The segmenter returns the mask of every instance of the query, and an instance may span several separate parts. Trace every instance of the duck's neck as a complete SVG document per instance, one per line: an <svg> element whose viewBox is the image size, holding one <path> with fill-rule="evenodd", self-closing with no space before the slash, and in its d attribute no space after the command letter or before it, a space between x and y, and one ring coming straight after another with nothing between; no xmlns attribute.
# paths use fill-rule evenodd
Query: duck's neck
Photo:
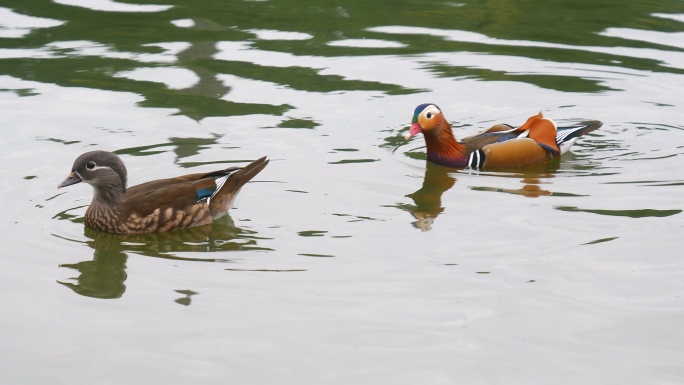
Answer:
<svg viewBox="0 0 684 385"><path fill-rule="evenodd" d="M93 185L94 191L94 195L90 206L103 206L112 208L117 206L121 203L122 197L125 192L125 188L118 184L114 184L106 186L97 186Z"/></svg>
<svg viewBox="0 0 684 385"><path fill-rule="evenodd" d="M431 131L424 131L425 140L427 148L427 157L429 161L441 165L451 167L463 167L467 166L467 156L465 146L457 141L454 136L451 128L449 124L445 122Z"/></svg>

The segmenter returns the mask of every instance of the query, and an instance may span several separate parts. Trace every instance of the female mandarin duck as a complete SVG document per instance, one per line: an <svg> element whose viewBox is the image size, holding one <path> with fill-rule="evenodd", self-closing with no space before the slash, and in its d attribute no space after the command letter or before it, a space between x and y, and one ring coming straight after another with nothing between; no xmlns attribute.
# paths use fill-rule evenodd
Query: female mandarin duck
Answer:
<svg viewBox="0 0 684 385"><path fill-rule="evenodd" d="M269 162L265 156L242 168L234 167L207 173L190 174L174 178L155 180L127 188L127 171L119 157L113 153L104 151L91 151L83 154L77 158L68 177L57 188L69 186L83 181L94 187L94 197L85 215L85 225L93 229L110 233L131 234L161 232L208 224L227 214L241 187L261 171Z"/></svg>
<svg viewBox="0 0 684 385"><path fill-rule="evenodd" d="M466 138L459 142L455 139L450 125L439 108L435 104L426 103L416 107L409 132L405 136L406 141L422 131L427 147L427 157L429 161L443 166L461 168L469 167L476 168L515 168L541 163L565 153L582 136L601 127L602 121L585 121L571 127L557 127L553 121L543 117L541 113L529 118L526 123L517 128L503 124L498 124L483 132Z"/></svg>

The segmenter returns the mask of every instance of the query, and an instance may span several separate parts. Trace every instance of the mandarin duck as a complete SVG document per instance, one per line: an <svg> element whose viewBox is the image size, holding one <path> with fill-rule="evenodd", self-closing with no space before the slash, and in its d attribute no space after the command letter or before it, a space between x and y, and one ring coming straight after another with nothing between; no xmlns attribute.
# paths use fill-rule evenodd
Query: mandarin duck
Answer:
<svg viewBox="0 0 684 385"><path fill-rule="evenodd" d="M85 225L93 229L109 233L130 234L161 232L208 224L227 214L241 187L257 175L270 161L263 157L242 168L234 167L207 173L199 173L152 181L127 188L127 171L121 159L113 153L104 151L92 151L83 154L77 158L68 177L58 185L58 189L85 181L94 187L93 199L85 214Z"/></svg>
<svg viewBox="0 0 684 385"><path fill-rule="evenodd" d="M599 121L584 121L575 125L566 127L557 127L553 121L544 117L541 113L531 117L521 126L516 128L506 124L498 124L481 133L467 137L459 142L455 138L450 125L439 108L435 104L425 103L416 107L409 132L403 137L408 140L422 131L426 144L428 161L444 166L459 168L517 168L541 163L565 153L582 136L601 127L603 123Z"/></svg>

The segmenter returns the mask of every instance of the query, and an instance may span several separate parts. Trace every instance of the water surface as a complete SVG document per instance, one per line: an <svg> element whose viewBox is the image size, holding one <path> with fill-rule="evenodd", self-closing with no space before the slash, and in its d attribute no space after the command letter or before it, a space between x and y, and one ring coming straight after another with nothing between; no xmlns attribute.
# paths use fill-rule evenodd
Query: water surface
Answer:
<svg viewBox="0 0 684 385"><path fill-rule="evenodd" d="M425 2L180 1L127 3L107 0L0 1L0 111L5 131L0 159L2 269L0 290L5 316L0 319L0 376L5 383L166 383L429 384L461 382L471 384L684 383L682 320L684 287L681 252L683 176L684 3L680 1L588 2L499 1ZM79 154L94 149L116 150L128 167L130 183L239 165L267 154L272 162L239 196L229 216L210 226L169 233L124 237L84 229L83 216L93 194L86 184L55 190ZM454 170L426 164L422 138L403 141L414 106L428 101L440 105L460 138L500 122L518 124L540 111L560 124L598 118L605 126L580 141L561 161L517 171Z"/></svg>

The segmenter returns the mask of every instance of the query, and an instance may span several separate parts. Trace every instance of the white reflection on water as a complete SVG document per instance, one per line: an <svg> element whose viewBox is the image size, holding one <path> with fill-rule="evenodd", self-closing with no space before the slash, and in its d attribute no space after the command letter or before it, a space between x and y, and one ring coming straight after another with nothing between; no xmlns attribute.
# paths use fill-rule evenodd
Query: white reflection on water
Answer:
<svg viewBox="0 0 684 385"><path fill-rule="evenodd" d="M313 35L306 33L301 32L281 31L275 30L255 29L251 29L246 31L255 34L258 39L263 40L307 40L313 38Z"/></svg>
<svg viewBox="0 0 684 385"><path fill-rule="evenodd" d="M174 20L170 22L177 27L188 28L195 26L195 24L194 20L190 19L177 19L179 20Z"/></svg>
<svg viewBox="0 0 684 385"><path fill-rule="evenodd" d="M160 12L165 11L173 7L172 5L150 5L121 3L110 0L53 0L55 3L86 8L97 11L118 12Z"/></svg>
<svg viewBox="0 0 684 385"><path fill-rule="evenodd" d="M0 48L0 58L4 59L13 58L31 58L36 59L59 58L70 56L91 56L114 59L128 59L137 61L142 63L159 62L173 62L177 61L177 54L189 47L191 43L183 42L170 42L145 44L144 46L152 46L162 48L165 52L157 53L139 53L120 51L116 51L112 47L96 42L84 40L74 40L70 41L62 41L50 43L39 49L4 49Z"/></svg>
<svg viewBox="0 0 684 385"><path fill-rule="evenodd" d="M684 48L684 32L664 32L643 30L639 29L621 28L609 28L599 34L610 37L616 37L629 40L635 40L681 48Z"/></svg>
<svg viewBox="0 0 684 385"><path fill-rule="evenodd" d="M684 14L671 14L657 13L653 13L652 16L657 17L670 19L682 22L684 22Z"/></svg>
<svg viewBox="0 0 684 385"><path fill-rule="evenodd" d="M38 17L28 16L16 13L8 8L0 7L0 38L17 38L22 37L31 32L32 29L39 28L48 28L58 26L65 23L63 21Z"/></svg>
<svg viewBox="0 0 684 385"><path fill-rule="evenodd" d="M137 53L113 50L112 47L91 41L67 41L65 42L57 42L48 44L46 48L57 53L66 54L70 56L92 56L116 59L129 59L145 63L154 62L175 62L177 59L177 54L191 45L186 42L172 42L145 44L145 46L155 46L165 50L161 53Z"/></svg>
<svg viewBox="0 0 684 385"><path fill-rule="evenodd" d="M684 53L645 48L617 47L600 47L572 45L542 42L519 40L509 40L490 37L484 34L469 31L455 30L444 30L432 28L401 26L381 26L367 29L372 32L376 32L392 34L422 34L434 36L440 36L448 40L462 42L508 46L555 48L573 50L577 50L640 58L652 59L662 63L665 66L676 68L684 68Z"/></svg>
<svg viewBox="0 0 684 385"><path fill-rule="evenodd" d="M368 48L399 48L406 47L406 45L402 43L391 41L376 39L347 39L334 41L328 43L329 46L349 47Z"/></svg>
<svg viewBox="0 0 684 385"><path fill-rule="evenodd" d="M176 67L146 67L128 71L123 71L112 76L117 77L121 77L141 81L151 81L165 84L169 89L187 89L198 83L200 79L196 74L196 73L188 69Z"/></svg>

